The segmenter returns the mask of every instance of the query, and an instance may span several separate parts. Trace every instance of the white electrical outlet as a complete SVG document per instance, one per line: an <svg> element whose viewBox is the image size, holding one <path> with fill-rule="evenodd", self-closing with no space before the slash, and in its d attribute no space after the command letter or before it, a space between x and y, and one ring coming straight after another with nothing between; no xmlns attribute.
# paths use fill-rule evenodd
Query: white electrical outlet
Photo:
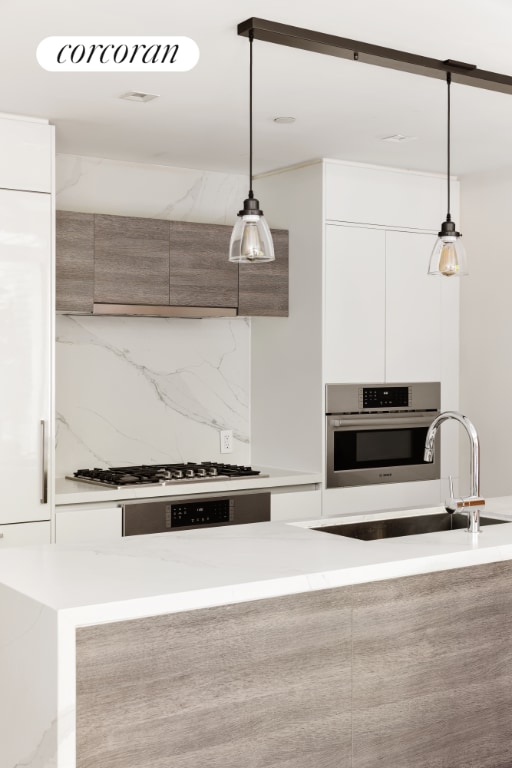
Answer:
<svg viewBox="0 0 512 768"><path fill-rule="evenodd" d="M220 433L220 453L232 453L233 449L233 430L222 430Z"/></svg>

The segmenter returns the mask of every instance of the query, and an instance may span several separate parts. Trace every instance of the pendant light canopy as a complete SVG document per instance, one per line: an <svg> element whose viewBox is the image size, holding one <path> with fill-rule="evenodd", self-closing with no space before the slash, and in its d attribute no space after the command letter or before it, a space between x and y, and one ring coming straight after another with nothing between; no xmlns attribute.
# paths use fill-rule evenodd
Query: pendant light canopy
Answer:
<svg viewBox="0 0 512 768"><path fill-rule="evenodd" d="M467 259L465 250L460 233L456 231L456 224L451 220L450 209L450 97L451 73L447 72L446 78L448 99L447 104L447 214L446 219L442 224L430 258L428 273L432 275L455 276L463 276L468 274Z"/></svg>
<svg viewBox="0 0 512 768"><path fill-rule="evenodd" d="M252 30L249 34L250 52L250 82L249 95L250 129L249 140L249 189L248 198L244 200L243 207L238 213L238 217L231 236L229 258L230 262L249 263L275 261L274 249L269 226L263 215L259 202L254 196L252 185L253 176L252 169L252 135L253 131L252 106L253 35Z"/></svg>

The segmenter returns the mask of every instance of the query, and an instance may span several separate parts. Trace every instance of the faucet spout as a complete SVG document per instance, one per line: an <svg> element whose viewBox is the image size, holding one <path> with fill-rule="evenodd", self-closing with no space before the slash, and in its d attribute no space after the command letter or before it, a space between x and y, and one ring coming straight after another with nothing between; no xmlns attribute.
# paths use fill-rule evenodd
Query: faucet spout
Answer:
<svg viewBox="0 0 512 768"><path fill-rule="evenodd" d="M470 442L470 497L465 499L458 499L450 498L446 503L447 509L453 511L467 508L469 519L469 531L474 532L480 531L479 520L479 511L476 506L482 506L486 503L480 496L480 450L478 434L474 425L467 417L457 411L447 411L439 414L432 422L427 432L425 443L424 460L428 462L433 462L435 447L435 438L440 425L448 419L454 419L464 427Z"/></svg>

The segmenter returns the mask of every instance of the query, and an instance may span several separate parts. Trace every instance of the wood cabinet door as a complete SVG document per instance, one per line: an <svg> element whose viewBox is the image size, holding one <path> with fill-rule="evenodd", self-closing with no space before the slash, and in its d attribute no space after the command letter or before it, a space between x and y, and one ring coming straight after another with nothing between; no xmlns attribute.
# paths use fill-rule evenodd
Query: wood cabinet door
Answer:
<svg viewBox="0 0 512 768"><path fill-rule="evenodd" d="M85 314L92 314L93 308L94 286L94 215L90 214L64 211L56 211L56 311Z"/></svg>
<svg viewBox="0 0 512 768"><path fill-rule="evenodd" d="M172 768L338 768L351 765L351 677L350 608L348 590L328 590L77 629L77 757L76 768Z"/></svg>
<svg viewBox="0 0 512 768"><path fill-rule="evenodd" d="M289 272L289 260L288 256L289 240L287 230L271 230L274 244L275 256L275 261L259 264L239 264L239 295L238 314L252 316L288 316L289 312L288 290Z"/></svg>
<svg viewBox="0 0 512 768"><path fill-rule="evenodd" d="M236 308L238 304L238 265L228 261L232 227L224 225L207 225L199 223L170 221L170 293L169 304L176 306L222 307Z"/></svg>
<svg viewBox="0 0 512 768"><path fill-rule="evenodd" d="M384 382L385 362L385 292L386 286L385 263L385 233L381 230L345 226L327 225L326 230L324 349L324 378L327 383L339 383Z"/></svg>
<svg viewBox="0 0 512 768"><path fill-rule="evenodd" d="M96 214L95 219L95 284L94 303L120 304L169 305L169 222L163 220Z"/></svg>

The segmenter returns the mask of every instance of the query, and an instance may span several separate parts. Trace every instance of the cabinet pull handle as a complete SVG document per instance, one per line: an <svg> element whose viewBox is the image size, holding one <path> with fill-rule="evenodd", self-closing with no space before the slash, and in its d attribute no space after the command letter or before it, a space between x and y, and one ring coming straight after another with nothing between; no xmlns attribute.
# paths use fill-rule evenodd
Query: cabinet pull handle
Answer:
<svg viewBox="0 0 512 768"><path fill-rule="evenodd" d="M47 453L47 446L46 423L45 419L40 421L41 433L41 494L40 503L45 505L48 501L48 476Z"/></svg>

